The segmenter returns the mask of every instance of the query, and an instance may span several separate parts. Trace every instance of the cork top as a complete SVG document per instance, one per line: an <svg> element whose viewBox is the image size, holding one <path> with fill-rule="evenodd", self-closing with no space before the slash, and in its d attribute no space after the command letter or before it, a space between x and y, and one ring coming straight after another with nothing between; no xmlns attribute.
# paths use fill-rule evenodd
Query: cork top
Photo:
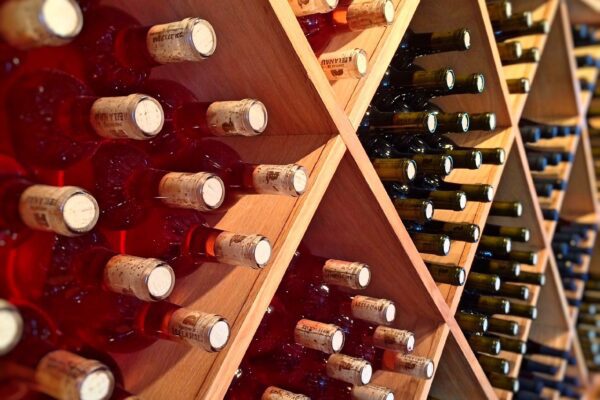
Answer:
<svg viewBox="0 0 600 400"><path fill-rule="evenodd" d="M221 206L225 198L225 185L219 176L212 173L203 172L193 173L188 173L170 172L163 176L159 184L158 189L161 201L166 204L173 207L194 209L200 211L210 211L216 209Z"/></svg>
<svg viewBox="0 0 600 400"><path fill-rule="evenodd" d="M466 50L470 49L471 45L471 35L469 30L468 29L464 29L463 31L462 29L462 34L463 46Z"/></svg>
<svg viewBox="0 0 600 400"><path fill-rule="evenodd" d="M427 129L430 133L434 133L436 131L437 127L437 118L435 114L433 113L428 113L425 117L425 124Z"/></svg>
<svg viewBox="0 0 600 400"><path fill-rule="evenodd" d="M18 344L22 336L23 322L19 312L15 306L0 298L0 327L2 327L0 330L0 356L7 354Z"/></svg>
<svg viewBox="0 0 600 400"><path fill-rule="evenodd" d="M258 193L284 195L296 197L302 195L306 190L308 182L308 171L302 166L296 164L282 165L259 164L255 166L252 174L254 190Z"/></svg>
<svg viewBox="0 0 600 400"><path fill-rule="evenodd" d="M40 19L47 29L49 33L59 38L70 40L79 34L83 26L83 15L77 3L72 0L44 0L40 14Z"/></svg>
<svg viewBox="0 0 600 400"><path fill-rule="evenodd" d="M448 68L444 70L444 79L447 87L449 91L450 90L454 87L456 79L456 78L455 74L453 70L449 68Z"/></svg>
<svg viewBox="0 0 600 400"><path fill-rule="evenodd" d="M209 57L215 52L217 44L216 34L212 26L208 21L198 18L186 18L182 20L164 24L154 25L148 31L146 38L146 43L148 51L156 62L163 64L189 61L194 62L201 61Z"/></svg>
<svg viewBox="0 0 600 400"><path fill-rule="evenodd" d="M221 319L212 326L209 336L209 341L212 348L218 350L223 348L227 344L229 337L230 333L230 329L229 325L226 320Z"/></svg>
<svg viewBox="0 0 600 400"><path fill-rule="evenodd" d="M470 123L469 116L467 113L459 113L459 116L458 116L461 128L463 132L467 132L469 128Z"/></svg>
<svg viewBox="0 0 600 400"><path fill-rule="evenodd" d="M444 174L445 175L449 175L453 168L453 162L451 157L445 156L443 157L442 158L442 167Z"/></svg>
<svg viewBox="0 0 600 400"><path fill-rule="evenodd" d="M490 130L495 130L497 126L497 118L495 113L488 113L488 121ZM501 161L501 163L504 163L504 159L502 158ZM502 157L504 156L504 154L501 156Z"/></svg>
<svg viewBox="0 0 600 400"><path fill-rule="evenodd" d="M99 369L88 374L81 383L79 391L81 400L101 400L111 398L107 394L111 389L113 385L113 379L111 374L107 373L107 370Z"/></svg>
<svg viewBox="0 0 600 400"><path fill-rule="evenodd" d="M441 246L443 254L446 255L449 253L451 244L449 237L445 236L444 236L442 240Z"/></svg>
<svg viewBox="0 0 600 400"><path fill-rule="evenodd" d="M212 103L208 108L206 114L207 123L213 135L220 136L255 136L261 134L266 129L268 121L268 113L264 104L258 100L252 99L245 99L238 101L221 101Z"/></svg>
<svg viewBox="0 0 600 400"><path fill-rule="evenodd" d="M394 20L395 15L393 2L390 0L384 0L384 4L382 5L382 9L383 15L387 24L391 24Z"/></svg>
<svg viewBox="0 0 600 400"><path fill-rule="evenodd" d="M161 130L164 123L164 116L162 107L156 100L151 97L140 95L139 99L135 105L133 112L134 120L138 128L147 136L156 136Z"/></svg>
<svg viewBox="0 0 600 400"><path fill-rule="evenodd" d="M74 232L81 233L90 231L97 222L99 215L99 209L96 200L88 193L77 188L72 188L67 187L63 188L73 192L65 200L62 207L64 222L68 229Z"/></svg>
<svg viewBox="0 0 600 400"><path fill-rule="evenodd" d="M465 270L461 268L459 271L457 279L460 286L462 286L465 282L466 278L466 274Z"/></svg>
<svg viewBox="0 0 600 400"><path fill-rule="evenodd" d="M211 24L206 21L199 18L191 18L188 19L191 26L190 38L193 46L198 53L203 57L208 57L212 55L216 48L216 34Z"/></svg>
<svg viewBox="0 0 600 400"><path fill-rule="evenodd" d="M432 219L434 211L433 203L429 201L428 201L424 203L424 213L425 219L430 220Z"/></svg>

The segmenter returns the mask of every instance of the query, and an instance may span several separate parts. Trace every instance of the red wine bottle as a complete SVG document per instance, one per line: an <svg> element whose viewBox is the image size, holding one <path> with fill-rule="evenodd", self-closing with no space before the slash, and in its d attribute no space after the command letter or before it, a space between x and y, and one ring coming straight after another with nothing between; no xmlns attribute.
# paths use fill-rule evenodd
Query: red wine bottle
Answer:
<svg viewBox="0 0 600 400"><path fill-rule="evenodd" d="M163 260L173 267L177 276L187 275L199 267L202 263L211 262L254 268L263 268L270 260L272 249L270 242L266 237L256 234L247 235L224 231L216 228L211 228L200 214L191 210L175 210L157 208L150 210L149 215L142 223L127 231L121 241L121 249L123 253Z"/></svg>
<svg viewBox="0 0 600 400"><path fill-rule="evenodd" d="M79 399L91 398L105 400L111 398L114 382L113 375L107 366L93 359L87 359L68 351L62 349L64 344L58 327L45 311L31 304L19 302L11 303L0 299L0 318L3 324L0 336L0 366L4 377L24 380L38 391L56 399L74 398Z"/></svg>
<svg viewBox="0 0 600 400"><path fill-rule="evenodd" d="M6 246L18 245L32 230L51 232L66 236L77 236L93 229L98 219L99 209L96 200L87 192L80 188L72 186L57 187L37 184L27 178L23 169L14 160L4 156L0 156L0 218L1 236Z"/></svg>
<svg viewBox="0 0 600 400"><path fill-rule="evenodd" d="M112 141L101 144L93 156L73 165L65 174L65 181L78 184L96 195L101 211L100 224L111 229L125 229L135 225L145 218L152 206L186 208L201 211L212 211L222 204L225 194L224 184L217 175L207 172L188 173L178 172L171 172L153 168L147 155L132 145Z"/></svg>
<svg viewBox="0 0 600 400"><path fill-rule="evenodd" d="M101 140L108 139L121 139L148 140L160 133L164 122L163 109L155 99L147 95L135 94L119 97L97 97L81 82L73 77L58 71L42 70L23 75L11 88L9 94L11 101L7 103L11 136L15 151L19 159L28 166L56 169L62 169L91 154Z"/></svg>
<svg viewBox="0 0 600 400"><path fill-rule="evenodd" d="M88 14L84 28L77 41L86 59L87 77L96 91L102 94L123 94L144 82L149 76L152 68L165 64L190 61L195 62L201 61L212 55L216 48L216 35L210 23L202 19L193 17L170 23L143 27L131 16L116 8L99 6Z"/></svg>
<svg viewBox="0 0 600 400"><path fill-rule="evenodd" d="M161 104L165 114L165 124L159 136L139 144L151 157L154 164L162 168L174 168L181 159L185 157L187 148L201 148L201 139L205 137L218 136L255 136L260 134L267 128L268 116L266 108L259 100L249 99L234 101L200 102L192 92L179 83L165 80L149 80L138 89L144 93L157 99Z"/></svg>
<svg viewBox="0 0 600 400"><path fill-rule="evenodd" d="M357 2L350 0L340 0L338 7L328 14L315 14L300 18L299 21L305 35L316 54L321 54L325 49L335 35L348 32L359 31L378 26L387 26L393 22L395 15L394 6L391 0L376 0L365 2Z"/></svg>

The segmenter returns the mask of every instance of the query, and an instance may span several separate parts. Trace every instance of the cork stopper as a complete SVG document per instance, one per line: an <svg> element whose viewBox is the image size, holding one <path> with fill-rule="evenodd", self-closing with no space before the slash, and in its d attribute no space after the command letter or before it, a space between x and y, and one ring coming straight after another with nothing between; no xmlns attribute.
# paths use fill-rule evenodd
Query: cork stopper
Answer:
<svg viewBox="0 0 600 400"><path fill-rule="evenodd" d="M305 168L297 164L281 165L260 164L255 167L252 173L253 184L254 188L257 193L266 194L285 195L295 197L300 196L306 189L308 182L308 173Z"/></svg>
<svg viewBox="0 0 600 400"><path fill-rule="evenodd" d="M429 201L424 203L424 208L423 213L426 220L431 220L433 216L434 210L433 204Z"/></svg>
<svg viewBox="0 0 600 400"><path fill-rule="evenodd" d="M354 385L365 385L369 383L372 377L373 370L371 364L365 360L348 356L343 354L333 354L328 359L326 366L326 372L329 377Z"/></svg>
<svg viewBox="0 0 600 400"><path fill-rule="evenodd" d="M114 292L135 297L144 301L158 301L163 300L169 296L174 288L175 280L175 274L171 267L167 264L160 260L151 258L143 258L126 255L116 255L109 260L104 270L104 281L105 287Z"/></svg>
<svg viewBox="0 0 600 400"><path fill-rule="evenodd" d="M161 132L164 124L164 112L162 107L158 101L151 97L141 94L132 94L127 96L111 97L105 97L97 99L93 104L90 111L90 123L98 135L110 139L123 139L146 140L151 139Z"/></svg>
<svg viewBox="0 0 600 400"><path fill-rule="evenodd" d="M83 25L83 16L80 8L74 0L10 0L3 3L0 7L0 35L12 46L24 50L37 47L48 46L60 46L69 42L79 34Z"/></svg>
<svg viewBox="0 0 600 400"><path fill-rule="evenodd" d="M89 231L93 229L99 217L99 207L94 197L84 190L73 186L58 187L43 185L32 185L22 193L19 203L19 211L22 221L28 226L33 229L47 231L52 231L58 234L72 237Z"/></svg>
<svg viewBox="0 0 600 400"><path fill-rule="evenodd" d="M366 75L368 68L368 60L367 53L361 49L356 48L354 49L344 50L328 53L324 53L319 57L319 61L323 70L330 81L333 81L345 79L360 79Z"/></svg>
<svg viewBox="0 0 600 400"><path fill-rule="evenodd" d="M23 330L23 321L17 308L7 301L0 298L0 357L10 352L18 344L21 339Z"/></svg>
<svg viewBox="0 0 600 400"><path fill-rule="evenodd" d="M203 172L192 173L171 172L164 175L159 184L158 193L162 202L172 207L192 209L199 211L210 211L219 208L222 204L225 198L225 186L222 180L216 174Z"/></svg>
<svg viewBox="0 0 600 400"><path fill-rule="evenodd" d="M194 311L184 308L180 308L172 314L168 326L171 339L186 343L192 346L199 347L208 352L216 352L224 348L229 339L230 333L230 328L228 322L222 317L218 315Z"/></svg>
<svg viewBox="0 0 600 400"><path fill-rule="evenodd" d="M189 61L201 61L209 57L215 52L217 43L216 34L212 26L209 22L199 18L186 18L180 21L152 26L148 31L146 41L148 50L153 59L158 63L162 64L175 63Z"/></svg>
<svg viewBox="0 0 600 400"><path fill-rule="evenodd" d="M347 11L347 19L350 30L355 31L363 30L378 26L385 26L389 25L394 21L395 13L393 2L390 0L374 0L372 1L356 1L349 5Z"/></svg>
<svg viewBox="0 0 600 400"><path fill-rule="evenodd" d="M310 400L310 398L304 395L300 394L293 393L274 386L269 386L263 393L260 400Z"/></svg>
<svg viewBox="0 0 600 400"><path fill-rule="evenodd" d="M353 386L351 390L351 400L394 400L394 395L391 389L384 387L371 384L360 386Z"/></svg>
<svg viewBox="0 0 600 400"><path fill-rule="evenodd" d="M308 348L329 354L338 353L342 348L345 340L343 331L336 325L323 323L306 319L302 319L296 324L294 332L294 338L296 343Z"/></svg>
<svg viewBox="0 0 600 400"><path fill-rule="evenodd" d="M326 284L339 286L351 289L360 290L364 289L369 285L371 278L371 274L370 267L364 263L356 262L350 262L332 259L328 259L323 266L322 274L323 282Z"/></svg>
<svg viewBox="0 0 600 400"><path fill-rule="evenodd" d="M215 255L220 262L226 264L244 266L257 269L265 267L270 260L272 251L271 245L268 239L261 235L244 235L227 232L222 232L217 237L215 241Z"/></svg>
<svg viewBox="0 0 600 400"><path fill-rule="evenodd" d="M104 365L96 360L86 359L75 354L61 350L57 350L50 353L40 360L35 370L35 379L41 391L56 399L97 400L106 400L111 397L114 386L114 378L110 370Z"/></svg>
<svg viewBox="0 0 600 400"><path fill-rule="evenodd" d="M456 76L453 70L449 68L448 68L443 71L444 76L444 80L446 84L447 89L450 90L454 88L456 80Z"/></svg>
<svg viewBox="0 0 600 400"><path fill-rule="evenodd" d="M380 299L358 295L352 298L351 307L352 315L356 318L376 324L388 325L394 321L396 316L396 309L395 305L392 301L385 299Z"/></svg>
<svg viewBox="0 0 600 400"><path fill-rule="evenodd" d="M415 339L414 334L411 332L384 326L377 326L373 335L373 341L374 345L380 348L408 353L414 351Z"/></svg>
<svg viewBox="0 0 600 400"><path fill-rule="evenodd" d="M339 0L288 0L294 14L298 17L316 14L322 14L327 13L331 11L337 7Z"/></svg>
<svg viewBox="0 0 600 400"><path fill-rule="evenodd" d="M425 118L425 125L429 133L433 133L436 131L438 122L437 121L437 116L433 113L426 113Z"/></svg>
<svg viewBox="0 0 600 400"><path fill-rule="evenodd" d="M264 104L258 100L250 99L245 99L240 101L229 101L215 102L210 105L207 111L206 118L209 128L214 135L219 136L255 136L261 134L266 129L268 120L268 113Z"/></svg>

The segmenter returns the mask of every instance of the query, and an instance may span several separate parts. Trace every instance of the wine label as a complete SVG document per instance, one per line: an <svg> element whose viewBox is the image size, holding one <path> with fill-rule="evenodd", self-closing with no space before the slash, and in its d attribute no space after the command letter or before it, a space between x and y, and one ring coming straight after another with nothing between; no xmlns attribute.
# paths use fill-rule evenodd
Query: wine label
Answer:
<svg viewBox="0 0 600 400"><path fill-rule="evenodd" d="M207 123L212 133L217 136L256 136L263 132L266 128L268 120L268 114L265 105L258 100L248 99L238 101L225 101L212 103L208 108L206 116Z"/></svg>
<svg viewBox="0 0 600 400"><path fill-rule="evenodd" d="M90 111L90 123L98 135L110 139L124 139L147 140L152 138L160 132L164 124L164 112L159 102L153 98L142 94L132 94L128 96L98 98L93 104Z"/></svg>
<svg viewBox="0 0 600 400"><path fill-rule="evenodd" d="M386 26L392 23L394 19L394 4L389 0L361 0L352 2L347 11L347 19L350 30L355 31L359 31L378 26Z"/></svg>
<svg viewBox="0 0 600 400"><path fill-rule="evenodd" d="M372 375L372 366L366 361L362 359L356 358L341 354L333 354L328 359L326 366L326 372L329 377L354 385L364 385L370 382Z"/></svg>
<svg viewBox="0 0 600 400"><path fill-rule="evenodd" d="M82 189L72 186L58 187L43 185L32 185L24 191L20 198L19 205L19 211L22 221L29 227L36 230L51 231L66 236L72 237L89 231L93 229L99 217L99 209L96 200L88 193Z"/></svg>
<svg viewBox="0 0 600 400"><path fill-rule="evenodd" d="M404 330L397 329L384 326L378 326L373 333L373 341L374 345L380 348L403 352L411 352L414 348L415 340L414 333Z"/></svg>
<svg viewBox="0 0 600 400"><path fill-rule="evenodd" d="M147 48L151 56L157 63L162 64L175 63L189 61L201 61L213 54L216 48L217 43L216 34L212 26L209 22L199 18L187 18L180 21L152 26L148 31L146 40Z"/></svg>
<svg viewBox="0 0 600 400"><path fill-rule="evenodd" d="M270 260L272 250L271 245L268 239L261 235L245 235L228 232L222 232L216 237L214 253L219 262L227 264L245 266L253 268L263 268Z"/></svg>
<svg viewBox="0 0 600 400"><path fill-rule="evenodd" d="M306 319L301 319L296 325L294 332L294 338L296 343L308 348L330 354L339 352L343 346L344 342L344 335L342 330L336 325L323 323Z"/></svg>
<svg viewBox="0 0 600 400"><path fill-rule="evenodd" d="M0 299L0 356L4 355L10 352L19 342L21 340L23 328L23 321L17 308L7 301Z"/></svg>
<svg viewBox="0 0 600 400"><path fill-rule="evenodd" d="M49 353L41 359L36 368L35 379L41 391L56 399L71 400L94 399L110 399L114 385L114 377L108 368L98 361L87 359L63 350L58 350Z"/></svg>
<svg viewBox="0 0 600 400"><path fill-rule="evenodd" d="M322 276L324 283L358 290L366 288L370 284L371 275L369 266L363 263L357 262L350 262L332 259L328 259L324 264L322 272Z"/></svg>
<svg viewBox="0 0 600 400"><path fill-rule="evenodd" d="M58 46L66 44L79 34L83 25L83 15L77 3L72 0L10 0L4 2L0 7L0 35L7 42L14 47L24 50L37 47L48 46Z"/></svg>
<svg viewBox="0 0 600 400"><path fill-rule="evenodd" d="M393 392L388 388L380 386L369 384L370 385L357 386L353 386L351 392L351 396L352 400L393 400L394 398Z"/></svg>
<svg viewBox="0 0 600 400"><path fill-rule="evenodd" d="M184 308L178 308L171 316L168 326L168 332L171 336L171 340L179 341L189 345L199 347L209 352L215 352L221 350L227 343L229 338L230 330L228 323L224 318L218 315L194 311Z"/></svg>
<svg viewBox="0 0 600 400"><path fill-rule="evenodd" d="M338 0L288 0L291 7L295 15L299 17L309 15L321 13L327 13L333 10L338 4Z"/></svg>
<svg viewBox="0 0 600 400"><path fill-rule="evenodd" d="M325 73L328 80L333 81L344 79L361 78L366 75L368 67L368 60L366 52L361 49L353 49L349 50L345 50L323 54L319 57L319 61L323 70Z"/></svg>
<svg viewBox="0 0 600 400"><path fill-rule="evenodd" d="M396 307L392 301L384 299L380 299L357 295L353 297L351 304L352 315L356 318L376 324L382 324L387 325L394 321L396 312Z"/></svg>
<svg viewBox="0 0 600 400"><path fill-rule="evenodd" d="M254 167L252 174L253 184L254 188L257 193L266 194L284 195L296 197L301 195L306 189L308 181L308 171L303 167L295 164L283 165L275 165L261 164Z"/></svg>
<svg viewBox="0 0 600 400"><path fill-rule="evenodd" d="M169 296L173 289L175 280L175 276L171 267L161 260L150 258L143 258L126 255L116 255L109 260L106 265L104 271L104 285L114 292L135 297L144 301L157 301L162 300Z"/></svg>
<svg viewBox="0 0 600 400"><path fill-rule="evenodd" d="M187 173L171 172L164 175L159 184L158 193L162 202L172 207L193 209L200 211L210 211L219 208L222 204L225 198L225 186L222 180L218 176L211 173L200 172L198 173Z"/></svg>
<svg viewBox="0 0 600 400"><path fill-rule="evenodd" d="M422 357L406 354L396 353L398 354L394 354L393 363L393 371L423 379L429 379L433 376L434 368L434 364L432 360Z"/></svg>
<svg viewBox="0 0 600 400"><path fill-rule="evenodd" d="M414 161L406 159L374 159L373 165L379 177L384 181L395 181L403 183L408 183L412 181L416 174L416 165Z"/></svg>
<svg viewBox="0 0 600 400"><path fill-rule="evenodd" d="M290 392L273 386L269 386L263 393L260 400L310 400L310 398L304 395Z"/></svg>

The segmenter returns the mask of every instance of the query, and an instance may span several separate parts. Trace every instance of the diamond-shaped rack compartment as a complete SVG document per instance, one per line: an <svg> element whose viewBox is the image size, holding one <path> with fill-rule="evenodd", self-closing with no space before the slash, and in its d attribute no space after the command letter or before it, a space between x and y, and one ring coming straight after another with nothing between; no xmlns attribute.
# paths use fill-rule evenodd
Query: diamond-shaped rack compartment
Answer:
<svg viewBox="0 0 600 400"><path fill-rule="evenodd" d="M532 11L534 21L546 20L552 27L560 0L528 0L513 2L513 13L517 13L527 11ZM527 78L532 86L538 67L538 63L521 63L502 67L504 79L514 79ZM535 47L539 49L540 54L544 54L544 50L546 46L547 35L530 35L518 38L524 49ZM523 108L527 100L528 94L510 94L509 101L513 117L518 121L523 111Z"/></svg>
<svg viewBox="0 0 600 400"><path fill-rule="evenodd" d="M535 80L527 99L522 117L534 122L558 125L581 125L580 112L581 108L579 95L580 91L576 76L575 62L571 44L572 40L566 7L559 7L557 16L553 21L546 45L553 50L542 54ZM542 139L531 146L543 150L567 152L575 155L579 138L578 134L551 139ZM562 162L555 166L549 166L541 173L531 172L535 175L549 176L569 182L573 162ZM554 190L550 198L539 198L545 209L560 210L564 201L565 191ZM545 221L546 229L551 240L556 226L556 221ZM547 99L562 99L554 102Z"/></svg>

